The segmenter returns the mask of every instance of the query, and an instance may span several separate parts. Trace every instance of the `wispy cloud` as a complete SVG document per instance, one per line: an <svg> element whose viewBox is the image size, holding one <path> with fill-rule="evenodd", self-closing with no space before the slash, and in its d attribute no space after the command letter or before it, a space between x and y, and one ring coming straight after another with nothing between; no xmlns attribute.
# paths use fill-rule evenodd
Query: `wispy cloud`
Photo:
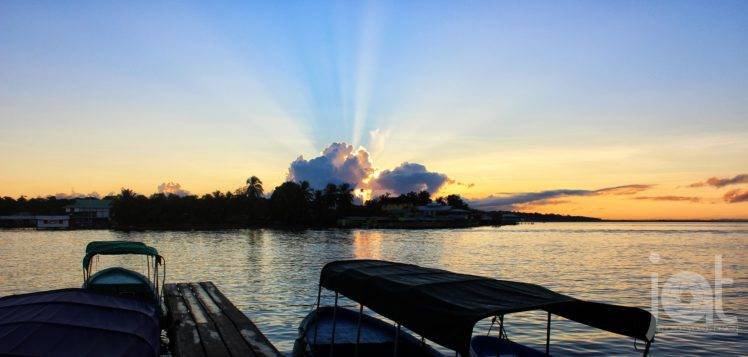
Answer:
<svg viewBox="0 0 748 357"><path fill-rule="evenodd" d="M723 198L725 202L732 203L748 202L748 190L735 189L735 190L728 191L728 192L724 194Z"/></svg>
<svg viewBox="0 0 748 357"><path fill-rule="evenodd" d="M469 203L475 208L491 210L492 209L516 209L525 206L532 206L556 204L566 203L566 200L557 200L557 198L568 197L577 197L607 195L632 195L648 189L653 185L641 184L632 184L630 185L608 187L595 190L567 189L561 189L522 193L510 193L498 195L493 195L483 198L469 200Z"/></svg>
<svg viewBox="0 0 748 357"><path fill-rule="evenodd" d="M724 178L712 177L704 181L698 182L688 185L688 187L702 187L709 186L719 188L730 185L740 184L744 183L748 183L748 174L740 174L730 178L728 177Z"/></svg>
<svg viewBox="0 0 748 357"><path fill-rule="evenodd" d="M665 195L667 196L643 196L633 197L633 199L640 200L666 201L678 201L693 202L695 203L704 201L701 197L682 196Z"/></svg>
<svg viewBox="0 0 748 357"><path fill-rule="evenodd" d="M605 188L594 191L599 194L624 195L632 195L651 188L654 185L642 184L630 184L632 185L627 185Z"/></svg>
<svg viewBox="0 0 748 357"><path fill-rule="evenodd" d="M563 204L569 203L571 202L570 200L560 199L546 199L542 200L536 201L525 203L526 204L517 205L517 207L525 208L541 206L547 206Z"/></svg>

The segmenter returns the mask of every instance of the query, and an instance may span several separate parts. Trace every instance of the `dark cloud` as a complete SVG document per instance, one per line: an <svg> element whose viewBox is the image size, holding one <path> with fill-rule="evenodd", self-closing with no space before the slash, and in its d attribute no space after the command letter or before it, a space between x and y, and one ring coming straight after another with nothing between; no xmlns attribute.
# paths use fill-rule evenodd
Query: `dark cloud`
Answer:
<svg viewBox="0 0 748 357"><path fill-rule="evenodd" d="M543 200L536 201L525 203L520 205L524 207L542 206L546 206L564 204L572 202L570 200L558 199L545 199Z"/></svg>
<svg viewBox="0 0 748 357"><path fill-rule="evenodd" d="M748 190L735 189L735 190L728 191L728 192L724 194L723 198L725 202L732 203L748 202Z"/></svg>
<svg viewBox="0 0 748 357"><path fill-rule="evenodd" d="M417 192L425 190L433 194L450 181L447 175L441 173L428 171L424 165L406 162L392 170L385 170L380 173L378 177L372 180L369 184L374 192L390 192L396 194L405 193L413 191Z"/></svg>
<svg viewBox="0 0 748 357"><path fill-rule="evenodd" d="M704 181L691 184L687 187L702 187L709 186L719 188L730 185L740 184L744 183L748 183L748 174L741 174L735 176L731 178L724 178L712 177Z"/></svg>
<svg viewBox="0 0 748 357"><path fill-rule="evenodd" d="M627 185L605 188L594 191L599 194L624 195L630 195L638 193L642 191L650 189L654 185L640 184L630 184L632 185Z"/></svg>
<svg viewBox="0 0 748 357"><path fill-rule="evenodd" d="M645 196L633 197L633 199L640 200L666 201L683 201L694 202L694 203L703 201L703 199L699 197L683 196L672 196L669 195L665 196Z"/></svg>
<svg viewBox="0 0 748 357"><path fill-rule="evenodd" d="M470 205L476 208L487 210L510 210L528 206L535 206L545 204L557 204L567 202L562 200L556 200L556 198L577 196L618 195L631 195L649 189L653 185L639 184L627 185L603 188L595 190L563 189L524 193L507 193L496 196L492 195L485 198L469 200Z"/></svg>
<svg viewBox="0 0 748 357"><path fill-rule="evenodd" d="M547 201L551 199L559 197L580 196L589 196L596 195L597 191L589 190L560 189L556 190L552 190L536 192L508 194L499 196L490 196L480 199L473 199L469 200L469 204L475 208L487 210L508 210L515 209L519 205L525 205L536 202L543 201Z"/></svg>
<svg viewBox="0 0 748 357"><path fill-rule="evenodd" d="M168 195L172 195L171 194L182 197L191 195L191 193L181 187L181 184L172 182L164 183L160 184L157 188L157 193Z"/></svg>
<svg viewBox="0 0 748 357"><path fill-rule="evenodd" d="M353 146L345 143L333 143L325 149L320 156L307 160L301 156L290 164L287 180L296 182L307 181L313 188L320 189L330 183L336 184L347 183L355 187L360 186L363 180L373 173L372 165L368 152L362 148L354 150Z"/></svg>

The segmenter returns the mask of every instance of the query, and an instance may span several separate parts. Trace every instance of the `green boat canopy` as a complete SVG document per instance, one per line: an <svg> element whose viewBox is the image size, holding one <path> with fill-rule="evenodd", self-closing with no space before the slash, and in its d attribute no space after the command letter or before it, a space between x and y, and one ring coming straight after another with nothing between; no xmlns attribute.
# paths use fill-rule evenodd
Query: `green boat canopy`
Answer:
<svg viewBox="0 0 748 357"><path fill-rule="evenodd" d="M86 254L82 261L83 269L88 269L91 259L96 255L122 255L129 254L144 255L156 257L157 261L161 262L162 258L156 249L141 242L123 241L93 241L88 244L86 248Z"/></svg>
<svg viewBox="0 0 748 357"><path fill-rule="evenodd" d="M531 310L542 310L603 330L648 341L652 340L654 335L655 319L649 312L638 308L583 301L534 284L494 279L479 276L462 274L408 264L376 260L346 260L327 263L321 271L320 286L341 294L368 307L372 310L443 346L468 356L470 339L475 323L484 318Z"/></svg>

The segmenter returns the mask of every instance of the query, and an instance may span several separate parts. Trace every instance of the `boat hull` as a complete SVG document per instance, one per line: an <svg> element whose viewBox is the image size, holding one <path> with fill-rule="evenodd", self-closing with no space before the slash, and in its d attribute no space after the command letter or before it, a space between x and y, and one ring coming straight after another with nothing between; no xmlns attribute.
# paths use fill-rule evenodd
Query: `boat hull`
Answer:
<svg viewBox="0 0 748 357"><path fill-rule="evenodd" d="M338 306L336 312L334 307L326 306L311 312L302 322L299 328L299 336L294 345L293 356L330 356L333 348L332 355L343 356L352 356L357 355L361 357L370 356L393 356L395 352L395 340L397 329L393 325L365 314L361 315L357 312ZM441 354L412 335L401 330L397 338L397 356L443 356ZM361 316L361 329L358 347L356 347L357 331L359 316ZM333 313L335 317L335 334L334 345L332 341Z"/></svg>
<svg viewBox="0 0 748 357"><path fill-rule="evenodd" d="M489 357L506 356L529 357L534 357L547 356L545 353L509 340L500 338L493 336L474 336L471 340L470 357Z"/></svg>

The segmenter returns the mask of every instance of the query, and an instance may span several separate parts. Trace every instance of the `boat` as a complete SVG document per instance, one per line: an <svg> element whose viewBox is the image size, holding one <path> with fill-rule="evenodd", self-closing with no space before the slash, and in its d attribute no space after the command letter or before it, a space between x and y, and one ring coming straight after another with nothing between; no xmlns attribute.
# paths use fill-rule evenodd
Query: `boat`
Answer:
<svg viewBox="0 0 748 357"><path fill-rule="evenodd" d="M401 263L378 260L341 260L326 264L321 271L316 308L302 322L294 350L295 356L313 356L338 354L357 356L380 355L406 355L398 341L409 339L399 334L405 327L414 334L463 356L550 356L551 321L553 316L558 316L596 328L644 342L643 356L647 356L654 339L656 318L644 309L587 301L571 297L534 284L496 279ZM513 313L538 310L547 312L546 343L544 352L510 340L505 331L507 316ZM389 350L382 353L383 346L350 336L363 336L375 325L388 327L393 342L385 347ZM472 336L475 323L492 317L492 324L488 335ZM319 307L323 288L335 292L335 306ZM359 303L359 313L338 306L339 295ZM364 307L394 322L390 325L383 321L371 322L374 318L363 313ZM497 335L489 335L498 320ZM325 322L317 324L311 322L316 320Z"/></svg>
<svg viewBox="0 0 748 357"><path fill-rule="evenodd" d="M85 255L82 261L84 281L82 288L93 291L114 295L131 297L154 302L160 309L160 292L163 286L159 286L159 281L163 284L165 277L165 262L163 257L159 255L157 250L141 242L125 241L94 241L87 245ZM92 274L94 267L95 258L100 255L129 255L127 254L143 255L147 262L147 276L132 270L121 267L109 267ZM161 269L163 276L159 275L159 267Z"/></svg>
<svg viewBox="0 0 748 357"><path fill-rule="evenodd" d="M81 288L55 290L9 296L0 298L0 355L57 356L159 356L161 351L161 328L163 317L158 286L160 275L162 284L166 274L159 275L159 268L163 266L164 260L155 249L139 242L115 241L89 242L82 262L84 282ZM116 255L133 254L144 255L148 263L148 276L120 267L110 267L92 274L96 257L100 255Z"/></svg>
<svg viewBox="0 0 748 357"><path fill-rule="evenodd" d="M300 338L296 339L292 356L328 356L335 354L342 356L380 356L389 355L396 349L401 356L443 356L438 352L410 334L395 327L381 320L362 313L341 307L322 306L307 316L300 325Z"/></svg>
<svg viewBox="0 0 748 357"><path fill-rule="evenodd" d="M158 356L160 352L160 330L159 313L154 304L144 300L106 294L78 288L72 288L0 297L0 355L31 356Z"/></svg>

